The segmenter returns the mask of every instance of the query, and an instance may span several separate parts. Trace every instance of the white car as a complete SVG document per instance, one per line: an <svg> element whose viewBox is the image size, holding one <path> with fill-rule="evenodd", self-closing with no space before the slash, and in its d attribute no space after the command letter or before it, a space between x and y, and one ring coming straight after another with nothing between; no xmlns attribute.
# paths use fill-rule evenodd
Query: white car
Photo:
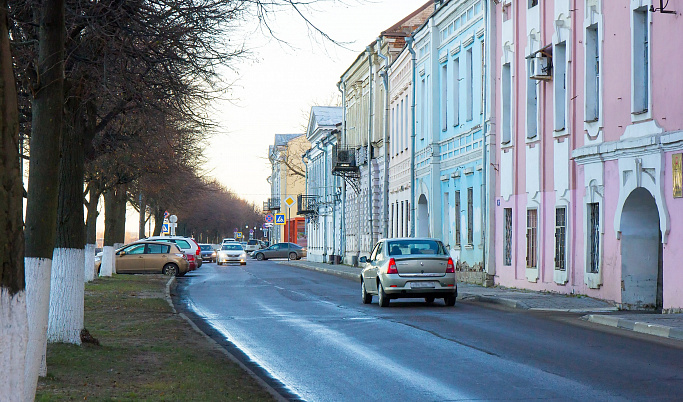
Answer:
<svg viewBox="0 0 683 402"><path fill-rule="evenodd" d="M217 255L217 264L220 265L231 262L239 263L242 265L246 265L247 254L241 245L237 242L230 242L223 244Z"/></svg>
<svg viewBox="0 0 683 402"><path fill-rule="evenodd" d="M222 241L222 245L229 243L236 242L237 242L237 240L233 238L224 238Z"/></svg>
<svg viewBox="0 0 683 402"><path fill-rule="evenodd" d="M255 239L249 239L247 243L246 247L244 247L245 251L248 253L258 250L261 248L259 241Z"/></svg>

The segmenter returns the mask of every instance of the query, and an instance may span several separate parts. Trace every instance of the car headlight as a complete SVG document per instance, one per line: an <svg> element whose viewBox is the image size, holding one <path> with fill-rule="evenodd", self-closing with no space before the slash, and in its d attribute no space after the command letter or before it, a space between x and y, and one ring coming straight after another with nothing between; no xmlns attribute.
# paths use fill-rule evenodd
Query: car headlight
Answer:
<svg viewBox="0 0 683 402"><path fill-rule="evenodd" d="M243 252L240 256L240 258L246 258L246 252Z"/></svg>
<svg viewBox="0 0 683 402"><path fill-rule="evenodd" d="M216 252L215 251L211 253L211 256L216 256Z"/></svg>

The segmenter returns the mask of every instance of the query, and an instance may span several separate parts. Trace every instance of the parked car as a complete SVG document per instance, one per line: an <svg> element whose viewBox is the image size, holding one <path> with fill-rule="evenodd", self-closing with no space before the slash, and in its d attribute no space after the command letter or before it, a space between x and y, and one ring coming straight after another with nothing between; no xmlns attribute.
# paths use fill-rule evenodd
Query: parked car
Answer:
<svg viewBox="0 0 683 402"><path fill-rule="evenodd" d="M189 264L185 253L179 249L177 245L169 242L149 241L137 241L116 250L114 259L115 267L117 273L160 273L171 276L181 276L185 274L189 271ZM96 260L95 264L96 272L99 272L101 264L101 258Z"/></svg>
<svg viewBox="0 0 683 402"><path fill-rule="evenodd" d="M180 250L182 250L187 256L191 271L196 269L202 266L202 260L198 243L192 238L180 236L153 236L145 239L137 240L140 241L157 241L170 242L176 244Z"/></svg>
<svg viewBox="0 0 683 402"><path fill-rule="evenodd" d="M306 248L303 247L294 243L284 242L286 243L277 243L267 248L253 252L252 257L260 261L272 258L288 258L291 260L297 260L307 256Z"/></svg>
<svg viewBox="0 0 683 402"><path fill-rule="evenodd" d="M231 242L224 244L218 252L217 259L217 264L220 265L231 262L238 262L242 265L246 265L247 254L243 248L239 243L235 242Z"/></svg>
<svg viewBox="0 0 683 402"><path fill-rule="evenodd" d="M237 240L233 238L224 238L222 241L222 245L228 243L233 242L237 242Z"/></svg>
<svg viewBox="0 0 683 402"><path fill-rule="evenodd" d="M251 239L247 241L247 245L244 248L248 253L261 249L259 241L255 239Z"/></svg>
<svg viewBox="0 0 683 402"><path fill-rule="evenodd" d="M199 245L200 249L200 253L202 261L204 261L215 262L216 260L217 252L216 251L211 244L201 244Z"/></svg>
<svg viewBox="0 0 683 402"><path fill-rule="evenodd" d="M431 303L437 298L443 298L446 306L454 306L457 295L457 284L454 264L442 242L436 239L426 238L381 239L374 247L369 258L361 257L359 261L365 265L360 276L362 303L367 304L372 302L373 295L378 295L380 307L387 307L392 298L424 298L427 303Z"/></svg>

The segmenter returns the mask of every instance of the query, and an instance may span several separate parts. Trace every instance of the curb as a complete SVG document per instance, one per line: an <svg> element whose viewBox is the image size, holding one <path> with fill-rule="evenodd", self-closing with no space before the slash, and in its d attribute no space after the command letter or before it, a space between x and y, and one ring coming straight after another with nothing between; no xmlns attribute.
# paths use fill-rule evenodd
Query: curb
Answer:
<svg viewBox="0 0 683 402"><path fill-rule="evenodd" d="M618 328L651 335L678 340L683 340L683 330L666 326L655 324L651 324L644 322L632 321L616 317L601 315L590 314L581 318L594 323Z"/></svg>
<svg viewBox="0 0 683 402"><path fill-rule="evenodd" d="M280 264L288 265L296 267L313 271L316 271L345 278L350 279L355 281L359 279L360 272L357 274L350 273L327 268L310 266L308 265L295 262L287 261L281 261Z"/></svg>
<svg viewBox="0 0 683 402"><path fill-rule="evenodd" d="M530 309L529 306L522 302L516 300L496 297L476 295L474 294L462 292L463 298L467 298L472 299L479 302L502 305L508 307L517 309L528 310Z"/></svg>
<svg viewBox="0 0 683 402"><path fill-rule="evenodd" d="M272 387L268 384L248 367L227 350L201 330L192 320L183 313L178 313L173 304L170 294L171 286L174 286L176 281L176 277L171 277L166 285L165 298L171 307L174 314L180 316L185 321L199 334L213 346L216 350L221 352L229 358L233 362L246 372L263 388L279 402L286 402L287 400Z"/></svg>

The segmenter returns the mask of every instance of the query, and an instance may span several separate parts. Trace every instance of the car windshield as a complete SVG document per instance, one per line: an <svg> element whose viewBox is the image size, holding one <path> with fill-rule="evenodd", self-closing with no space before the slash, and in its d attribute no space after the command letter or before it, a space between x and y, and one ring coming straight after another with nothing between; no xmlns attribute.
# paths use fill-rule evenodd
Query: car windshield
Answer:
<svg viewBox="0 0 683 402"><path fill-rule="evenodd" d="M222 250L243 250L242 246L240 244L236 243L234 244L226 244L222 246Z"/></svg>
<svg viewBox="0 0 683 402"><path fill-rule="evenodd" d="M417 240L410 239L406 240L400 240L388 241L389 256L410 255L448 255L442 243L435 240Z"/></svg>
<svg viewBox="0 0 683 402"><path fill-rule="evenodd" d="M202 251L213 251L213 249L210 244L209 246L208 244L206 245L202 245L200 246Z"/></svg>

